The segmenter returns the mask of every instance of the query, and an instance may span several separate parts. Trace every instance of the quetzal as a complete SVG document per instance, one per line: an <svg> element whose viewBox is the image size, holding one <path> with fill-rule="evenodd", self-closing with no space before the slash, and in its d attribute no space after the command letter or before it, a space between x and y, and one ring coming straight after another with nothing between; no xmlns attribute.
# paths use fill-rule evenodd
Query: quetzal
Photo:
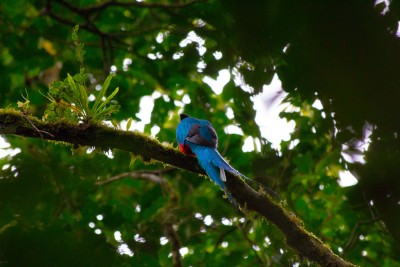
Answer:
<svg viewBox="0 0 400 267"><path fill-rule="evenodd" d="M179 147L182 152L188 155L196 156L200 165L207 174L226 194L233 205L237 208L236 204L232 197L227 190L225 185L226 177L225 170L233 174L253 181L253 180L245 176L229 165L220 154L217 150L218 142L218 138L216 132L209 121L194 118L182 113L180 116L181 121L177 127L176 131L176 135ZM267 188L266 189L274 194L277 194L271 190Z"/></svg>

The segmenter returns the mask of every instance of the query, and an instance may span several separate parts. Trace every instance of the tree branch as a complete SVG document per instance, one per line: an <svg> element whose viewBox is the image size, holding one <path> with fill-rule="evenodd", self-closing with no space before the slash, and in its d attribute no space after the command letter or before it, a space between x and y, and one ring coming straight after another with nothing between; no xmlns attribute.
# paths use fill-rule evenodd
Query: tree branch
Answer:
<svg viewBox="0 0 400 267"><path fill-rule="evenodd" d="M100 4L92 6L80 8L77 8L67 3L66 1L62 0L61 2L68 7L68 6L76 12L87 15L90 14L101 11L109 7L115 6L122 7L126 7L151 8L174 9L184 8L189 6L200 2L204 2L204 0L193 0L188 2L168 3L169 4L161 3L151 3L134 1L128 2L124 2L113 0L106 1Z"/></svg>
<svg viewBox="0 0 400 267"><path fill-rule="evenodd" d="M42 136L44 139L67 142L74 145L91 146L99 147L103 149L118 149L130 152L143 158L144 162L160 162L196 173L204 174L196 159L186 156L171 146L162 144L156 140L143 134L118 130L101 125L76 125L66 121L52 122L43 122L35 117L29 116L29 120L37 129L28 122L22 113L12 109L0 109L0 134L10 134L28 137L41 138L38 129L52 134ZM305 230L302 221L266 196L257 192L236 176L227 173L227 187L240 206L258 213L273 223L285 234L287 243L301 255L324 266L355 266L339 257L319 239L311 233Z"/></svg>

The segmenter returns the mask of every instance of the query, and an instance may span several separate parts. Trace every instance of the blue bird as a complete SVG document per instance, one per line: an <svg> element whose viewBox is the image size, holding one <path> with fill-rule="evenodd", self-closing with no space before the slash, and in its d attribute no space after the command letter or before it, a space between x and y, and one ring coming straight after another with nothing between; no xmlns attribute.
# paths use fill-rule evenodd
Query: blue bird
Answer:
<svg viewBox="0 0 400 267"><path fill-rule="evenodd" d="M225 171L229 172L233 174L255 182L255 181L243 175L227 163L217 150L218 142L218 138L216 132L209 121L191 117L185 114L181 114L180 117L181 121L177 127L176 131L176 135L180 150L187 155L196 156L200 165L207 174L225 193L232 204L237 208L237 204L227 190L224 182L226 182L226 175ZM276 195L275 192L263 186L265 188L272 194Z"/></svg>

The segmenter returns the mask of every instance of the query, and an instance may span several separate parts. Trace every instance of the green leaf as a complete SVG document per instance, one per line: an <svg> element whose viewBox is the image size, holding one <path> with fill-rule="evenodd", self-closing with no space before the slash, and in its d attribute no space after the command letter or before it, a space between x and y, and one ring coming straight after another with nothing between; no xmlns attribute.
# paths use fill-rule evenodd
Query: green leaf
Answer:
<svg viewBox="0 0 400 267"><path fill-rule="evenodd" d="M102 98L106 95L106 92L108 88L112 78L114 77L114 74L110 74L106 79L103 84L101 88L101 89L97 95L95 102L93 106L94 113L97 113L97 110L102 109L98 107L106 101L103 102Z"/></svg>
<svg viewBox="0 0 400 267"><path fill-rule="evenodd" d="M126 130L129 130L131 126L133 119L131 118L129 118L126 125Z"/></svg>
<svg viewBox="0 0 400 267"><path fill-rule="evenodd" d="M114 92L110 94L100 105L95 111L95 114L99 113L107 103L111 101L114 96L118 93L119 89L118 87L113 91Z"/></svg>

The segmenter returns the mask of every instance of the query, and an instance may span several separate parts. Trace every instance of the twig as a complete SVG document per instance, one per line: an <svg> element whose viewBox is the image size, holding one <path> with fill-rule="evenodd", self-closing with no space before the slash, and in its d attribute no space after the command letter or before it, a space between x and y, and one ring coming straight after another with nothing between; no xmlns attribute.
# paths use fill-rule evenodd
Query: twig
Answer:
<svg viewBox="0 0 400 267"><path fill-rule="evenodd" d="M166 182L161 178L161 177L150 172L146 173L147 172L126 172L112 177L106 180L101 181L97 182L96 183L97 186L101 186L107 184L126 178L134 178L132 179L138 178L151 181L158 184L162 184Z"/></svg>
<svg viewBox="0 0 400 267"><path fill-rule="evenodd" d="M375 222L380 220L381 219L380 215L379 217L371 218L372 219L357 222L355 226L353 228L350 236L349 239L343 249L343 252L340 254L344 255L352 246L354 246L356 238L356 233L358 229L361 225L363 225Z"/></svg>
<svg viewBox="0 0 400 267"><path fill-rule="evenodd" d="M218 246L222 243L224 238L228 235L235 231L238 228L235 226L233 226L229 228L226 232L222 233L215 244L214 248L217 249Z"/></svg>
<svg viewBox="0 0 400 267"><path fill-rule="evenodd" d="M55 137L54 135L46 131L38 129L27 116L26 114L23 114L26 119L36 131L37 131L40 136L43 142L43 138L42 133L46 134L53 138Z"/></svg>
<svg viewBox="0 0 400 267"><path fill-rule="evenodd" d="M30 124L33 128L39 135L44 149L47 154L47 150L45 145L44 140L42 133L46 134L51 137L54 138L54 137L55 136L50 133L46 131L41 130L36 127L28 117L26 113L24 112L22 112L22 113L24 117Z"/></svg>
<svg viewBox="0 0 400 267"><path fill-rule="evenodd" d="M245 229L247 225L243 226L239 225L239 229L240 229L246 241L248 241L248 242L251 247L251 248L255 255L257 260L261 267L262 266L268 266L261 258L258 253L254 248L254 244L252 240L249 238L247 234L247 229L245 232Z"/></svg>
<svg viewBox="0 0 400 267"><path fill-rule="evenodd" d="M164 223L164 231L166 235L166 236L171 244L171 250L173 262L173 266L176 267L182 267L182 261L181 257L180 250L181 247L179 238L171 223Z"/></svg>
<svg viewBox="0 0 400 267"><path fill-rule="evenodd" d="M78 9L81 13L86 15L92 13L99 12L107 8L112 6L127 7L151 8L174 9L184 8L189 6L200 2L204 2L204 0L195 0L187 2L172 3L168 4L162 3L153 3L133 1L129 2L121 2L114 0L108 0L110 1L105 1L104 3L97 5ZM64 0L61 2L65 2Z"/></svg>

